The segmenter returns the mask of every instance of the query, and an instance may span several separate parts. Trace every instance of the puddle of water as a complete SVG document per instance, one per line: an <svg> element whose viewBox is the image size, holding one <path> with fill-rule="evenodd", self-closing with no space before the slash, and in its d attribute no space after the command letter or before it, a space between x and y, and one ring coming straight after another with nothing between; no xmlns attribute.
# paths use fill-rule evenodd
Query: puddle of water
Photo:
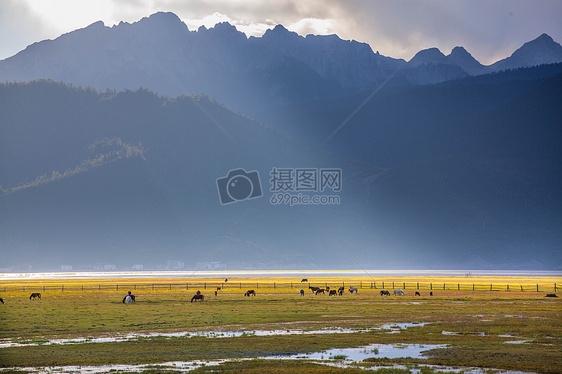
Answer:
<svg viewBox="0 0 562 374"><path fill-rule="evenodd" d="M515 341L505 341L502 343L507 344L523 344L528 343L531 341L529 340L519 340Z"/></svg>
<svg viewBox="0 0 562 374"><path fill-rule="evenodd" d="M305 335L326 334L347 333L358 333L383 330L390 330L389 333L398 333L405 329L416 326L421 327L427 324L425 321L418 323L400 323L386 324L378 327L362 329L340 328L332 328L316 330L293 330L289 329L241 331L218 331L178 332L164 333L160 332L146 333L132 333L119 336L79 338L59 339L51 339L39 342L29 341L12 341L7 339L0 342L0 348L46 345L59 344L106 343L123 342L142 339L162 337L167 338L195 337L214 338L232 338L246 336L276 336L302 334Z"/></svg>
<svg viewBox="0 0 562 374"><path fill-rule="evenodd" d="M461 335L461 333L460 332L444 331L444 329L441 333L443 334L441 335ZM466 333L470 335L486 336L485 332L472 332L470 333Z"/></svg>
<svg viewBox="0 0 562 374"><path fill-rule="evenodd" d="M421 353L429 350L439 348L444 348L448 345L439 345L403 344L395 345L387 344L374 344L357 348L348 348L332 349L322 352L316 352L308 354L301 354L289 356L291 358L311 359L315 360L332 359L336 356L345 356L345 360L360 361L369 358L424 358ZM266 358L276 358L276 356Z"/></svg>

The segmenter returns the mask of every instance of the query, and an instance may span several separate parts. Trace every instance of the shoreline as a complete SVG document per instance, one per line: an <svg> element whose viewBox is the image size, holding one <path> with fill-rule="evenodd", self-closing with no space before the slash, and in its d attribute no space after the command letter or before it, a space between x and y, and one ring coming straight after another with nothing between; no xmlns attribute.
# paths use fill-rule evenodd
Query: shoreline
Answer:
<svg viewBox="0 0 562 374"><path fill-rule="evenodd" d="M253 270L229 271L225 270L219 271L189 271L169 270L167 271L102 271L46 272L0 273L0 281L28 280L101 279L156 278L229 278L297 277L379 277L460 277L466 279L484 277L531 277L535 278L546 277L555 278L562 277L562 271L506 270L368 270L364 271L350 270Z"/></svg>

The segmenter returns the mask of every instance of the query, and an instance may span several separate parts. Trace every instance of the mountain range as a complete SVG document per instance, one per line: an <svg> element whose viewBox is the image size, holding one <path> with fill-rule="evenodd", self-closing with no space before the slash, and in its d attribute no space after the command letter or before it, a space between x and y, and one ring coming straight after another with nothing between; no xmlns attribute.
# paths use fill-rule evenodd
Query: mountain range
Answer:
<svg viewBox="0 0 562 374"><path fill-rule="evenodd" d="M189 269L210 261L225 263L228 269L352 269L425 268L452 269L561 269L562 207L562 67L559 44L544 34L515 51L511 57L485 67L460 46L446 56L437 49L422 50L408 62L374 53L369 45L332 36L300 36L279 25L259 38L247 37L226 23L192 32L173 13L158 13L134 23L106 27L100 22L51 40L36 43L0 64L0 150L0 269L26 262L36 269L55 269L63 263L85 270L101 264L115 264L124 269L140 263L149 269L179 258ZM251 183L250 198L231 201L224 191L238 183ZM299 196L328 195L335 203L313 204L288 204ZM341 188L325 185L313 176L340 170ZM281 188L299 169L303 190ZM227 178L243 169L240 179Z"/></svg>
<svg viewBox="0 0 562 374"><path fill-rule="evenodd" d="M519 48L509 57L489 66L483 66L462 47L457 47L447 56L435 48L420 51L408 62L375 53L368 44L344 40L335 35L318 36L314 35L301 36L279 25L269 30L261 37L248 37L228 23L220 23L209 29L202 27L192 32L175 14L159 12L132 24L122 22L107 28L101 21L51 40L47 40L32 44L17 54L0 62L0 82L27 81L37 79L52 79L80 86L92 86L100 90L147 88L159 94L173 96L182 93L206 94L235 110L250 114L260 109L286 104L343 96L375 88L391 76L389 85L431 84L509 69L562 62L562 47L545 34Z"/></svg>

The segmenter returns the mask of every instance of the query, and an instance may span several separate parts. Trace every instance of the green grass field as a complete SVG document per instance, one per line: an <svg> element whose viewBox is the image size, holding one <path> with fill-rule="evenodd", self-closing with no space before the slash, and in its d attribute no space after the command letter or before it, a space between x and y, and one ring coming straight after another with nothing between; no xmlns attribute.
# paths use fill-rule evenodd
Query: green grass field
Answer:
<svg viewBox="0 0 562 374"><path fill-rule="evenodd" d="M340 369L302 360L262 360L257 358L269 355L290 355L321 351L331 348L359 347L375 343L386 344L447 344L448 347L430 351L426 359L369 359L357 364L363 368L394 364L416 365L423 364L489 368L547 373L562 373L562 304L559 298L545 298L546 292L446 290L435 289L432 298L425 289L420 296L413 296L414 290L406 290L407 296L380 297L380 289L364 288L352 295L347 292L342 296L314 296L307 288L304 298L298 295L299 286L289 288L287 279L229 279L230 286L219 291L216 297L212 288L201 289L206 299L201 303L189 302L196 289L177 287L152 289L149 285L173 280L153 279L118 280L129 285L137 284L136 303L129 305L121 303L128 287L110 290L67 291L81 285L117 284L116 279L59 281L1 282L0 287L18 286L23 289L0 293L6 304L0 304L0 342L33 342L39 344L0 348L0 368L77 365L144 364L177 361L229 359L252 359L227 362L217 366L200 368L193 372L354 372L351 368ZM89 338L122 336L128 333L181 332L187 331L248 331L244 336L225 338L156 336L117 342L70 344L41 344L55 338ZM353 333L305 334L258 336L251 333L257 330L295 330L314 331L331 328L365 329L401 322L427 323L394 333L384 330L369 330ZM510 279L478 279L478 283L548 284L561 283L561 279ZM243 297L244 288L235 287L236 282L277 283L286 286L278 287L256 288L257 297ZM44 287L41 300L29 300L30 289ZM317 283L350 283L346 278L313 280ZM454 283L460 280L438 278L435 283ZM394 279L396 283L421 281L421 279ZM201 279L196 281L212 283L220 280ZM526 341L521 344L510 344L505 341ZM64 284L66 290L55 289ZM396 373L401 369L385 369Z"/></svg>

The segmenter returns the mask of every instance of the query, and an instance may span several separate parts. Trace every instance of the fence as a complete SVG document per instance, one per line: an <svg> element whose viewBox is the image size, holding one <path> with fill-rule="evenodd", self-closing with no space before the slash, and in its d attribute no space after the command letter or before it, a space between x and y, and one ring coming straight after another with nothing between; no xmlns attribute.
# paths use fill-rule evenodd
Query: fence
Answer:
<svg viewBox="0 0 562 374"><path fill-rule="evenodd" d="M349 287L353 286L359 289L373 289L378 290L389 289L416 290L435 291L439 290L472 291L510 291L557 292L562 288L556 284L496 284L474 283L447 283L425 282L411 282L375 281L371 282L357 281L347 281L345 282L195 282L173 283L148 283L134 284L126 283L112 284L56 285L44 285L0 286L0 292L37 291L79 291L83 292L94 291L158 290L188 290L192 289L215 290L219 289L224 290L267 289L307 289L311 287L329 288Z"/></svg>

